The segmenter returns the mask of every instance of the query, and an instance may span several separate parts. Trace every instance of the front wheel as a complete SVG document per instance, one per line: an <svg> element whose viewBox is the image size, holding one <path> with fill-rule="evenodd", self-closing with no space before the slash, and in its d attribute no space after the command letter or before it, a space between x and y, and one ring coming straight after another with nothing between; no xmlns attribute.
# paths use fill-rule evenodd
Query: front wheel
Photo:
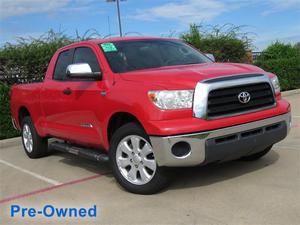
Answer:
<svg viewBox="0 0 300 225"><path fill-rule="evenodd" d="M157 165L152 147L148 136L141 127L134 123L128 123L119 128L114 134L111 140L111 145L109 153L114 176L121 186L130 192L140 194L152 194L158 192L168 184L166 172L163 168Z"/></svg>

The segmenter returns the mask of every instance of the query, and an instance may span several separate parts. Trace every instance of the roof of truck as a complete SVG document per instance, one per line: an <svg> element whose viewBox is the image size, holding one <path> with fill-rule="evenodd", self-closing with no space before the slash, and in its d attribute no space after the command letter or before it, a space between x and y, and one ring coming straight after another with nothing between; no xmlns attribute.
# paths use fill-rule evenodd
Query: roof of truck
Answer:
<svg viewBox="0 0 300 225"><path fill-rule="evenodd" d="M79 44L83 44L90 43L99 44L107 42L111 42L126 41L143 40L179 40L175 38L151 37L149 36L131 36L129 37L114 37L110 38L96 39L86 40L70 44L63 47L58 50L61 51L62 51L71 47L76 47L81 45Z"/></svg>
<svg viewBox="0 0 300 225"><path fill-rule="evenodd" d="M89 41L91 41L100 44L98 43L110 42L123 41L138 40L142 40L159 39L170 39L168 40L172 39L175 40L175 38L167 38L159 37L143 36L131 36L129 37L116 37L100 39L93 39Z"/></svg>

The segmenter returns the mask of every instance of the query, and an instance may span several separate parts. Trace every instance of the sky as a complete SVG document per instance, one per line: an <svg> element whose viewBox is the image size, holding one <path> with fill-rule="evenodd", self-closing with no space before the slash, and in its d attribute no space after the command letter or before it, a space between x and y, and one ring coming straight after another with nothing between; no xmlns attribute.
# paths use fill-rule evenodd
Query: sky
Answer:
<svg viewBox="0 0 300 225"><path fill-rule="evenodd" d="M121 0L120 5L123 30L126 35L167 36L171 34L177 36L184 32L188 31L190 23L202 24L203 26L214 25L234 24L236 26L243 26L242 32L248 32L253 40L253 50L258 51L262 50L271 43L277 40L288 43L295 43L300 41L300 0L184 0ZM82 36L88 30L96 30L102 38L108 35L118 35L118 25L116 3L103 0L0 0L0 46L2 46L7 42L15 43L16 37L38 37L51 29L55 31L62 31L71 36L76 36L76 31Z"/></svg>

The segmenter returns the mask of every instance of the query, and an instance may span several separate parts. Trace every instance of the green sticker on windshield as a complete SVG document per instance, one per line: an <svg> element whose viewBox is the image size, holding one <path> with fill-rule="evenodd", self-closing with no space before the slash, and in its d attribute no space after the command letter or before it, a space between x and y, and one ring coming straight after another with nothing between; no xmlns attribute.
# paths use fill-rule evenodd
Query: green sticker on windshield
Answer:
<svg viewBox="0 0 300 225"><path fill-rule="evenodd" d="M112 43L108 42L106 43L102 43L101 46L104 52L113 52L117 51L117 49L115 45Z"/></svg>

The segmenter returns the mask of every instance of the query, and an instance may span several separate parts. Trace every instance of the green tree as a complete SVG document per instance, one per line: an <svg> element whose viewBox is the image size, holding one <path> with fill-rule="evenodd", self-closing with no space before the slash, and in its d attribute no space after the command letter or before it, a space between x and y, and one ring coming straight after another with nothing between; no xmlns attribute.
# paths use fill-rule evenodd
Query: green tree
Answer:
<svg viewBox="0 0 300 225"><path fill-rule="evenodd" d="M282 90L288 90L293 89L300 88L300 57L299 44L293 46L290 44L285 44L277 41L266 48L258 58L255 62L256 65L262 68L266 71L272 72L278 76L281 86Z"/></svg>
<svg viewBox="0 0 300 225"><path fill-rule="evenodd" d="M10 114L9 96L9 92L10 88L5 84L0 82L0 140L2 139L14 137L19 135L19 132L14 129L12 125Z"/></svg>
<svg viewBox="0 0 300 225"><path fill-rule="evenodd" d="M181 37L183 40L192 45L196 48L200 49L201 45L202 34L200 33L199 26L198 26L195 24L191 24L190 27L189 32L182 34Z"/></svg>
<svg viewBox="0 0 300 225"><path fill-rule="evenodd" d="M41 81L43 78L47 68L47 66L52 56L57 49L72 42L73 41L62 33L56 33L50 30L47 34L37 39L29 38L30 39L19 38L16 44L7 43L0 51L0 59L1 65L0 69L4 76L4 81L8 84L28 82Z"/></svg>
<svg viewBox="0 0 300 225"><path fill-rule="evenodd" d="M182 34L181 38L201 51L205 53L211 53L215 55L216 61L227 62L243 62L246 55L247 50L251 47L251 39L248 38L247 33L239 32L243 27L235 26L230 24L226 24L222 26L211 26L207 29L201 25L191 24L188 32Z"/></svg>
<svg viewBox="0 0 300 225"><path fill-rule="evenodd" d="M297 50L297 46L295 44L294 48L291 44L285 44L278 41L276 41L276 42L267 47L258 58L257 60L268 60L273 59L290 58L299 56L300 54L299 50Z"/></svg>
<svg viewBox="0 0 300 225"><path fill-rule="evenodd" d="M300 42L299 42L295 44L294 47L300 56Z"/></svg>

